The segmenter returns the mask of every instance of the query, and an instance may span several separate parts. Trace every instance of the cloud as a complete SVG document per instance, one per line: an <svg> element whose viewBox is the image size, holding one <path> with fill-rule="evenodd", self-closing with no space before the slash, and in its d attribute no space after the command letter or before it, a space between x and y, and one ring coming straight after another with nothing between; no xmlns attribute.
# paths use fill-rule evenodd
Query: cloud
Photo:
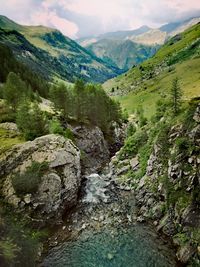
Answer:
<svg viewBox="0 0 200 267"><path fill-rule="evenodd" d="M0 0L4 2L0 7L0 13L9 17L20 23L29 24L41 24L52 27L57 28L70 37L74 38L77 36L82 37L84 36L98 34L110 31L124 30L133 29L143 25L147 25L153 27L157 27L168 22L186 19L193 16L200 16L200 0L25 0Z"/></svg>
<svg viewBox="0 0 200 267"><path fill-rule="evenodd" d="M49 11L46 7L45 9L35 13L31 16L31 20L33 25L42 25L52 27L60 30L63 34L72 38L75 38L78 31L79 30L78 27L75 23L68 20L64 18L58 16L55 10L53 11Z"/></svg>

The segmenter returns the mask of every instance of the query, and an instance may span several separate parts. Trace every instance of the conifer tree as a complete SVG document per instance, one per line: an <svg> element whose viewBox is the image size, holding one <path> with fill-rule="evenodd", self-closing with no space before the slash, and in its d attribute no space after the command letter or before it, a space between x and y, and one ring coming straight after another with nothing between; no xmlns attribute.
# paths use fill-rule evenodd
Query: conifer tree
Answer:
<svg viewBox="0 0 200 267"><path fill-rule="evenodd" d="M7 78L5 86L4 85L3 95L9 106L10 105L12 107L13 111L16 111L18 105L23 95L25 94L26 90L26 86L24 82L22 81L18 75L12 72L10 72Z"/></svg>
<svg viewBox="0 0 200 267"><path fill-rule="evenodd" d="M171 92L171 100L173 112L174 116L175 114L176 116L179 111L181 106L181 104L182 91L179 85L179 81L177 77L173 80L171 90L170 94Z"/></svg>

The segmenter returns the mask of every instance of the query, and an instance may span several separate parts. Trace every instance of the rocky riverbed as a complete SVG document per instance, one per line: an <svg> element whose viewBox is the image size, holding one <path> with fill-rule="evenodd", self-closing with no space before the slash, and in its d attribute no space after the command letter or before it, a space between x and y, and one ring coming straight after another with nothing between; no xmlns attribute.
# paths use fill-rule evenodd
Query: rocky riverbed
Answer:
<svg viewBox="0 0 200 267"><path fill-rule="evenodd" d="M146 224L137 223L136 216L135 197L133 191L124 190L120 189L109 174L105 175L92 174L86 177L77 207L64 219L64 223L59 227L48 241L48 248L51 248L43 261L39 266L64 266L76 267L101 266L111 266L115 267L122 266L177 266L173 249L167 241L167 240L155 233L152 227Z"/></svg>

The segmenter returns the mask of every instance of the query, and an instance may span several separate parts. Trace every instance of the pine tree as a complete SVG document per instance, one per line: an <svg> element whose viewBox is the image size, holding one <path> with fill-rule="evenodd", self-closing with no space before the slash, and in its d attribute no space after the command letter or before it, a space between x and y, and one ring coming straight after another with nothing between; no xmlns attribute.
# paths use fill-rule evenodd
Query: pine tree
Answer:
<svg viewBox="0 0 200 267"><path fill-rule="evenodd" d="M26 87L25 83L21 80L19 76L12 72L10 72L7 78L5 86L4 85L3 95L9 106L10 105L12 107L13 111L16 111L18 105L22 97L25 93L26 91Z"/></svg>
<svg viewBox="0 0 200 267"><path fill-rule="evenodd" d="M25 139L28 140L32 140L37 137L44 135L47 133L47 127L46 129L47 122L42 111L40 109L37 103L34 103L32 109L30 104L27 99L24 99L19 106L18 110L17 111L16 124L17 122L18 127L24 135Z"/></svg>
<svg viewBox="0 0 200 267"><path fill-rule="evenodd" d="M171 90L170 94L171 92L171 101L174 115L177 115L178 111L179 112L181 105L182 90L181 89L179 85L179 81L177 77L173 80Z"/></svg>

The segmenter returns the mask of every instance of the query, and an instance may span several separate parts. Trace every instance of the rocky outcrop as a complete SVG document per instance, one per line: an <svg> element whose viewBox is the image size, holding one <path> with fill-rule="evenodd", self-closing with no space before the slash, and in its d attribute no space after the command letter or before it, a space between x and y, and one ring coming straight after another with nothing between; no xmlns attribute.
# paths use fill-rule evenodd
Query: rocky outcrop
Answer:
<svg viewBox="0 0 200 267"><path fill-rule="evenodd" d="M103 166L108 162L110 157L110 153L108 148L108 144L105 139L102 131L97 127L91 127L83 125L82 126L78 126L74 128L73 127L73 132L75 139L75 143L80 150L81 152L82 171L84 174L88 174L92 173L97 172L102 169Z"/></svg>
<svg viewBox="0 0 200 267"><path fill-rule="evenodd" d="M56 135L46 135L29 142L13 147L13 149L2 158L0 162L0 174L3 180L2 189L2 194L7 202L15 207L18 211L23 211L33 219L38 221L41 223L50 222L50 219L61 219L61 215L77 203L78 192L81 182L81 176L80 153L79 149L73 144L71 140L67 140L63 137ZM23 174L33 162L41 163L46 162L48 166L41 178L40 183L36 192L23 195L20 196L16 194L12 181L12 175L15 173Z"/></svg>
<svg viewBox="0 0 200 267"><path fill-rule="evenodd" d="M169 128L165 128L160 139L156 136L152 143L151 153L148 157L145 176L139 177L141 168L140 155L129 159L120 158L120 151L116 156L112 158L110 165L111 171L117 181L122 189L134 189L138 211L137 212L137 219L139 222L150 221L156 226L157 230L162 232L172 238L174 244L178 247L177 254L177 258L185 264L193 257L194 263L200 263L198 251L200 238L200 182L200 106L198 104L193 117L186 121L187 125L180 123Z"/></svg>

